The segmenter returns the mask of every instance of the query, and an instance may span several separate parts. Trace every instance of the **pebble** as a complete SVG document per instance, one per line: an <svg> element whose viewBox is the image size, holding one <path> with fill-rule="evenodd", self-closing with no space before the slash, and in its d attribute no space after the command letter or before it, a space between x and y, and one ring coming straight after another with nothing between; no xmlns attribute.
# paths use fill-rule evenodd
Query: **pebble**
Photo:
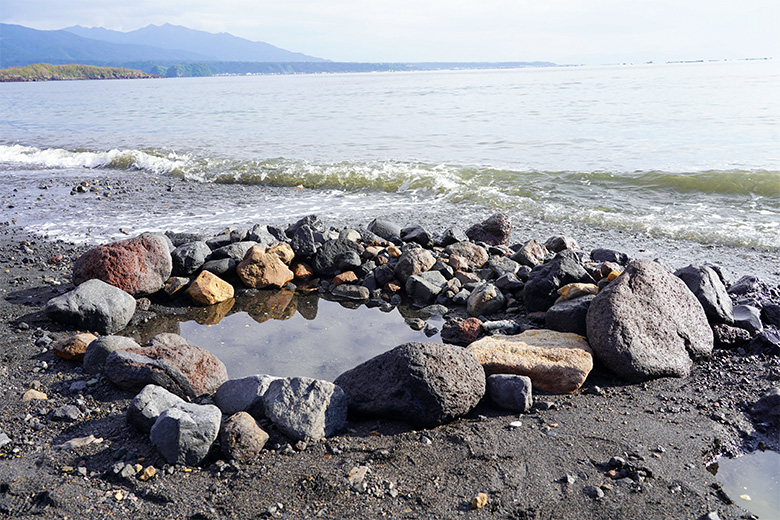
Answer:
<svg viewBox="0 0 780 520"><path fill-rule="evenodd" d="M46 394L42 392L36 390L30 389L23 394L22 399L23 402L29 402L35 400L49 400Z"/></svg>
<svg viewBox="0 0 780 520"><path fill-rule="evenodd" d="M0 448L2 448L12 442L8 435L4 433L0 433Z"/></svg>
<svg viewBox="0 0 780 520"><path fill-rule="evenodd" d="M510 423L509 426L512 429L514 429L522 427L522 422L520 421L514 421Z"/></svg>
<svg viewBox="0 0 780 520"><path fill-rule="evenodd" d="M588 496L595 499L599 499L604 497L604 492L600 487L596 486L589 485L584 488L583 492Z"/></svg>
<svg viewBox="0 0 780 520"><path fill-rule="evenodd" d="M82 415L81 411L77 406L73 405L64 405L57 408L51 412L51 419L57 421L68 421L70 422L78 420Z"/></svg>
<svg viewBox="0 0 780 520"><path fill-rule="evenodd" d="M487 505L488 501L488 495L485 493L479 493L471 499L471 504L474 509L481 509Z"/></svg>

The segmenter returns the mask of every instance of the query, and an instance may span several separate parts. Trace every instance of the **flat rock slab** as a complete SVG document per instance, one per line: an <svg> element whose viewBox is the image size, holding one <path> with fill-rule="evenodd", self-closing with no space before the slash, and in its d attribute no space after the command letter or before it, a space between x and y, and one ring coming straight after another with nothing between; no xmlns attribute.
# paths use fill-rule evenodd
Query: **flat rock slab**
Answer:
<svg viewBox="0 0 780 520"><path fill-rule="evenodd" d="M485 393L485 374L476 358L464 349L445 344L412 342L404 344L371 359L339 376L334 382L345 391L351 412L363 415L377 416L404 421L419 427L433 427L450 421L467 413L476 406Z"/></svg>
<svg viewBox="0 0 780 520"><path fill-rule="evenodd" d="M631 262L623 273L599 293L590 304L587 316L587 331L590 344L595 354L606 367L627 380L638 381L660 377L687 377L693 360L709 357L713 348L713 334L702 306L684 282L656 262L637 260Z"/></svg>
<svg viewBox="0 0 780 520"><path fill-rule="evenodd" d="M145 235L100 246L86 252L73 263L73 281L76 286L90 279L99 279L132 295L152 294L162 289L165 282L170 276L172 271L172 260L167 241L162 235Z"/></svg>
<svg viewBox="0 0 780 520"><path fill-rule="evenodd" d="M108 355L103 371L105 376L120 388L133 391L138 391L148 384L155 384L181 397L192 398L206 394L212 394L228 379L225 365L211 353L204 349L187 343L185 339L173 334L161 334L151 339L148 346L114 351Z"/></svg>
<svg viewBox="0 0 780 520"><path fill-rule="evenodd" d="M527 376L531 379L534 389L557 394L567 394L575 392L585 381L593 366L593 353L585 338L577 334L544 330L529 330L517 335L505 336L497 335L483 338L471 344L466 350L472 353L479 361L488 375L497 374L514 374Z"/></svg>
<svg viewBox="0 0 780 520"><path fill-rule="evenodd" d="M132 318L136 308L136 301L130 294L114 286L100 280L95 279L83 283L73 290L63 295L50 299L44 310L47 316L54 321L75 326L76 328L89 330L104 334L112 334L125 328Z"/></svg>

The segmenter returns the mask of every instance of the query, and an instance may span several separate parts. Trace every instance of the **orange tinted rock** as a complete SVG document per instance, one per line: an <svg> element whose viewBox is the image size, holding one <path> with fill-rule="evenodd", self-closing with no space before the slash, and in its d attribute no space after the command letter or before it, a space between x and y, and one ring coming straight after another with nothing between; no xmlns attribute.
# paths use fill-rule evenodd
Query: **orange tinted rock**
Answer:
<svg viewBox="0 0 780 520"><path fill-rule="evenodd" d="M357 283L358 279L356 274L351 271L347 271L336 276L333 280L333 285L336 286L343 284L352 284Z"/></svg>
<svg viewBox="0 0 780 520"><path fill-rule="evenodd" d="M283 261L277 253L267 253L264 247L255 246L248 251L243 261L237 266L236 271L240 279L246 286L259 289L269 287L275 287L280 288L294 279L294 274ZM276 251L284 253L282 247Z"/></svg>
<svg viewBox="0 0 780 520"><path fill-rule="evenodd" d="M294 258L295 254L291 246L288 243L284 242L282 243L278 243L267 250L265 254L272 255L276 255L284 264L289 266Z"/></svg>
<svg viewBox="0 0 780 520"><path fill-rule="evenodd" d="M211 305L229 300L234 297L234 289L232 285L212 273L208 271L202 271L185 292L196 303L203 305Z"/></svg>
<svg viewBox="0 0 780 520"><path fill-rule="evenodd" d="M313 277L314 274L312 268L306 264L301 262L299 262L291 265L291 270L293 273L295 280L308 280Z"/></svg>
<svg viewBox="0 0 780 520"><path fill-rule="evenodd" d="M55 342L52 348L55 355L64 359L80 361L83 360L88 345L98 337L89 333L81 333L69 337L59 341Z"/></svg>

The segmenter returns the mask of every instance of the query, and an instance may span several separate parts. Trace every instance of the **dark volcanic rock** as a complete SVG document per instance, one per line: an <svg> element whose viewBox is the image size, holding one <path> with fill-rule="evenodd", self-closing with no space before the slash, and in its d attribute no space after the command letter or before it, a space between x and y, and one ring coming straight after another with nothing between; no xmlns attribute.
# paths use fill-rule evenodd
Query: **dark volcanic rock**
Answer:
<svg viewBox="0 0 780 520"><path fill-rule="evenodd" d="M289 226L285 231L286 236L290 238L294 237L298 230L304 226L308 227L311 232L324 232L326 228L324 222L316 215L310 215L300 219L295 223Z"/></svg>
<svg viewBox="0 0 780 520"><path fill-rule="evenodd" d="M227 258L231 259L237 262L241 262L244 258L246 254L253 246L257 245L257 242L244 240L239 242L232 243L217 249L213 251L208 260L215 260Z"/></svg>
<svg viewBox="0 0 780 520"><path fill-rule="evenodd" d="M419 427L433 427L452 420L468 412L480 401L485 391L485 373L476 358L464 349L448 345L433 343L408 343L373 358L338 377L335 383L343 389L348 399L350 411L359 414L403 420Z"/></svg>
<svg viewBox="0 0 780 520"><path fill-rule="evenodd" d="M559 302L552 306L545 314L545 328L561 332L572 332L583 336L587 336L587 314L590 304L596 295L588 295L571 300Z"/></svg>
<svg viewBox="0 0 780 520"><path fill-rule="evenodd" d="M165 282L172 274L172 262L168 247L168 241L161 235L144 235L139 237L99 246L88 251L75 261L73 267L73 282L77 285L91 279L98 279L115 286L132 295L150 294L162 289Z"/></svg>
<svg viewBox="0 0 780 520"><path fill-rule="evenodd" d="M753 405L751 412L757 419L763 422L776 423L774 424L780 423L780 388L777 387L770 390Z"/></svg>
<svg viewBox="0 0 780 520"><path fill-rule="evenodd" d="M446 343L462 346L467 346L471 343L482 337L484 333L481 320L475 317L471 317L466 319L456 317L448 321L442 326L441 333L442 340Z"/></svg>
<svg viewBox="0 0 780 520"><path fill-rule="evenodd" d="M400 242L401 227L395 223L379 219L373 219L368 226L368 230L378 236L386 240L393 242Z"/></svg>
<svg viewBox="0 0 780 520"><path fill-rule="evenodd" d="M311 226L304 224L296 229L291 238L290 245L297 256L304 257L310 257L316 253L318 245L315 236L315 231Z"/></svg>
<svg viewBox="0 0 780 520"><path fill-rule="evenodd" d="M735 349L746 346L751 341L751 334L745 329L724 324L716 324L713 326L714 342L714 347L721 349Z"/></svg>
<svg viewBox="0 0 780 520"><path fill-rule="evenodd" d="M474 242L482 242L491 245L507 244L512 227L511 222L508 216L502 213L497 213L480 223L472 226L466 230L465 234Z"/></svg>
<svg viewBox="0 0 780 520"><path fill-rule="evenodd" d="M95 279L86 281L73 290L63 295L50 299L44 310L47 316L54 321L72 325L78 328L94 331L104 334L112 334L121 330L126 327L135 312L136 302L131 295L116 287L99 280Z"/></svg>
<svg viewBox="0 0 780 520"><path fill-rule="evenodd" d="M609 249L601 248L596 248L591 251L591 258L596 262L610 262L622 265L627 264L630 260L629 256L624 253Z"/></svg>
<svg viewBox="0 0 780 520"><path fill-rule="evenodd" d="M433 236L420 225L414 225L402 229L400 233L401 239L405 242L413 242L419 244L424 247L433 247Z"/></svg>
<svg viewBox="0 0 780 520"><path fill-rule="evenodd" d="M211 250L208 246L205 241L197 241L178 246L171 254L173 268L171 273L175 276L187 276L196 272L205 262L207 257L211 254Z"/></svg>
<svg viewBox="0 0 780 520"><path fill-rule="evenodd" d="M312 266L319 275L332 277L340 273L361 266L360 256L365 252L363 246L347 239L327 240L319 249L316 255Z"/></svg>
<svg viewBox="0 0 780 520"><path fill-rule="evenodd" d="M641 380L666 376L685 377L689 374L693 359L709 357L713 347L713 334L701 305L684 283L655 261L634 261L629 264L624 272L592 300L587 316L587 336L594 353L607 368L629 380Z"/></svg>
<svg viewBox="0 0 780 520"><path fill-rule="evenodd" d="M447 279L438 271L429 271L410 276L407 280L405 286L407 296L416 302L422 304L427 304L432 303L447 284Z"/></svg>
<svg viewBox="0 0 780 520"><path fill-rule="evenodd" d="M511 374L492 374L487 379L487 392L491 400L497 407L519 413L523 413L529 410L533 404L532 393L532 383L530 378L526 376Z"/></svg>
<svg viewBox="0 0 780 520"><path fill-rule="evenodd" d="M707 265L699 266L690 265L673 273L684 281L700 302L709 320L714 323L722 323L729 324L733 323L733 306L723 281L716 270Z"/></svg>
<svg viewBox="0 0 780 520"><path fill-rule="evenodd" d="M523 299L528 312L545 311L553 305L559 296L557 290L570 283L596 283L581 263L580 255L573 250L566 249L556 254L554 258L548 262L534 268L523 290Z"/></svg>

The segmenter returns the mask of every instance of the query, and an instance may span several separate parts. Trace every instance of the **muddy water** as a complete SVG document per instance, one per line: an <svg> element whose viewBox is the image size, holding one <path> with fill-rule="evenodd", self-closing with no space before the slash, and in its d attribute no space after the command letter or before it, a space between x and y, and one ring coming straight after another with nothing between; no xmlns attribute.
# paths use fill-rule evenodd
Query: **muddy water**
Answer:
<svg viewBox="0 0 780 520"><path fill-rule="evenodd" d="M772 451L758 451L741 457L731 458L722 458L707 467L720 480L727 495L739 505L760 518L774 520L780 518L780 454Z"/></svg>

